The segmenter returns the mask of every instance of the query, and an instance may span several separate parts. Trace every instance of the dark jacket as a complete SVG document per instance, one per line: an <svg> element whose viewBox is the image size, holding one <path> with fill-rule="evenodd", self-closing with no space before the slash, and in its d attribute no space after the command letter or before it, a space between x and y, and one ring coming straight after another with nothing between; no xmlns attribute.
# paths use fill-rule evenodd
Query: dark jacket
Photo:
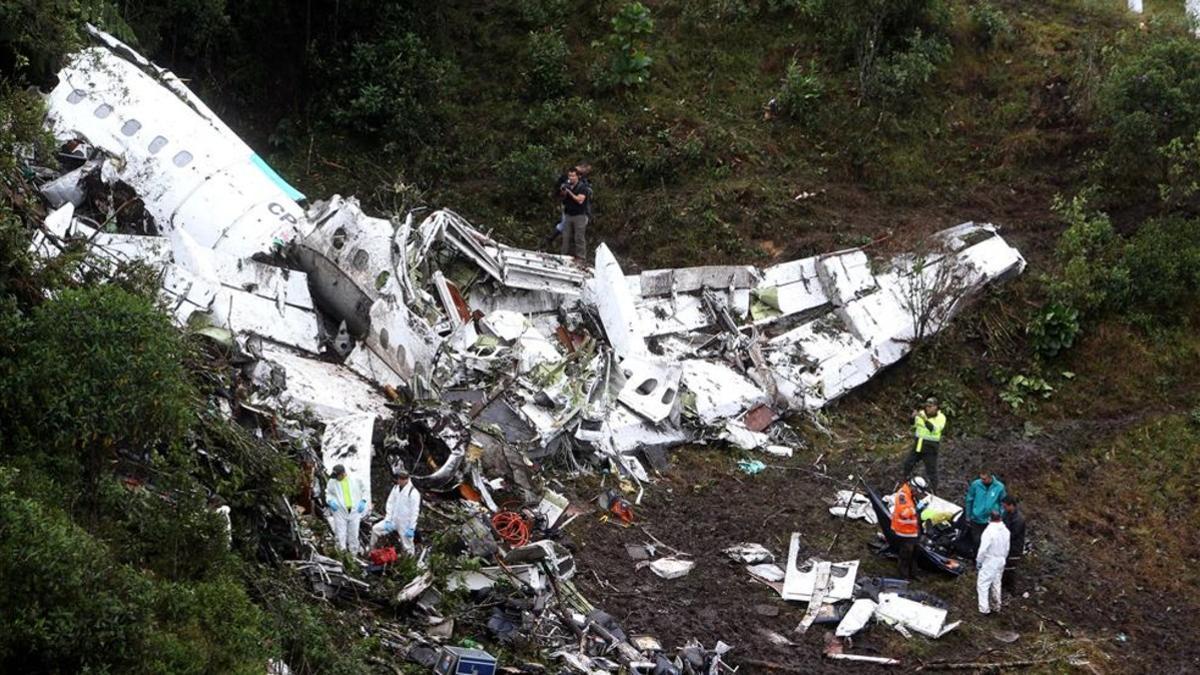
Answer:
<svg viewBox="0 0 1200 675"><path fill-rule="evenodd" d="M1024 556L1026 534L1026 525L1025 520L1018 507L1011 512L1005 511L1003 515L1003 521L1010 533L1010 541L1009 558Z"/></svg>
<svg viewBox="0 0 1200 675"><path fill-rule="evenodd" d="M590 219L591 213L592 190L588 181L581 177L573 188L567 184L566 176L561 176L558 186L562 206L565 214L568 216L587 215ZM561 193L563 189L579 194L583 194L587 197L583 203L578 203L568 195Z"/></svg>

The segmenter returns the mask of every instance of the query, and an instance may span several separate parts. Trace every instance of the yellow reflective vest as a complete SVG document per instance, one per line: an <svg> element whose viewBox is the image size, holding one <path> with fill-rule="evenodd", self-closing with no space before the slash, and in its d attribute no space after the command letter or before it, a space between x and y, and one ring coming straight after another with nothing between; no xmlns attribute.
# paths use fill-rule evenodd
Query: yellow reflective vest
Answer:
<svg viewBox="0 0 1200 675"><path fill-rule="evenodd" d="M917 415L914 419L914 434L917 440L915 451L922 452L923 445L926 441L940 443L943 431L947 421L944 413L940 411L934 417L928 418L922 413Z"/></svg>

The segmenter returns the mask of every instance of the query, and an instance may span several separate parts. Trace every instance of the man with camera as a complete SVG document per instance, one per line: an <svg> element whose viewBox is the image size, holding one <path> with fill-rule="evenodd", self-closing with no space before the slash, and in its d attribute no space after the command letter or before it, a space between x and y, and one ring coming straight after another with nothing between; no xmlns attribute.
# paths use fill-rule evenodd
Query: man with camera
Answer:
<svg viewBox="0 0 1200 675"><path fill-rule="evenodd" d="M571 167L566 174L566 180L559 186L559 196L563 211L563 225L561 254L571 256L573 247L575 258L586 259L587 255L586 230L588 224L592 194L589 184L582 177L578 167Z"/></svg>

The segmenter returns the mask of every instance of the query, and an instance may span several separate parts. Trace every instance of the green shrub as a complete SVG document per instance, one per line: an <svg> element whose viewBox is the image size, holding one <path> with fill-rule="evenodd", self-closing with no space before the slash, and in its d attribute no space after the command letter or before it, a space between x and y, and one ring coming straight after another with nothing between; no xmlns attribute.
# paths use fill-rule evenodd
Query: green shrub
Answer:
<svg viewBox="0 0 1200 675"><path fill-rule="evenodd" d="M1189 36L1163 39L1157 38L1126 50L1100 83L1096 97L1097 114L1096 129L1107 139L1102 156L1102 173L1109 188L1123 194L1146 191L1167 180L1168 148L1172 141L1190 142L1200 130L1200 43Z"/></svg>
<svg viewBox="0 0 1200 675"><path fill-rule="evenodd" d="M536 99L550 99L557 98L568 93L572 85L572 81L568 63L569 51L562 33L556 27L528 34L523 58L526 65L522 73L529 97Z"/></svg>
<svg viewBox="0 0 1200 675"><path fill-rule="evenodd" d="M1011 25L1002 11L987 1L972 5L968 10L968 17L972 39L978 48L986 50L994 47L1006 40L1012 31Z"/></svg>
<svg viewBox="0 0 1200 675"><path fill-rule="evenodd" d="M910 105L924 86L933 79L941 65L949 61L951 53L949 42L942 36L923 34L919 29L906 41L906 48L897 50L881 58L876 66L864 79L864 96L888 107L900 108Z"/></svg>
<svg viewBox="0 0 1200 675"><path fill-rule="evenodd" d="M1176 322L1194 311L1197 297L1200 292L1200 222L1179 218L1169 218L1149 221L1143 224L1124 246L1124 266L1129 272L1127 314L1137 322L1146 325L1157 325Z"/></svg>
<svg viewBox="0 0 1200 675"><path fill-rule="evenodd" d="M439 101L448 77L449 64L433 54L420 36L410 32L381 37L377 40L355 42L349 56L330 65L326 78L341 85L334 87L328 101L333 121L347 131L360 135L373 135L372 140L383 139L385 151L412 149L441 129Z"/></svg>
<svg viewBox="0 0 1200 675"><path fill-rule="evenodd" d="M600 85L610 87L634 87L642 85L649 81L652 59L647 52L647 42L654 29L654 22L648 8L639 1L626 3L610 21L612 30L605 42L609 53L608 70L602 75Z"/></svg>
<svg viewBox="0 0 1200 675"><path fill-rule="evenodd" d="M546 200L554 185L554 181L559 171L549 150L544 145L532 144L510 153L496 166L496 173L506 197L518 203L531 204Z"/></svg>
<svg viewBox="0 0 1200 675"><path fill-rule="evenodd" d="M1084 317L1108 308L1121 308L1127 293L1129 274L1121 255L1121 243L1107 215L1090 209L1087 195L1079 195L1068 201L1056 197L1053 209L1068 225L1059 240L1055 254L1061 267L1058 273L1047 281L1051 301L1061 306L1075 309Z"/></svg>
<svg viewBox="0 0 1200 675"><path fill-rule="evenodd" d="M1026 329L1031 338L1034 349L1040 355L1047 358L1053 358L1073 345L1080 332L1079 311L1057 304L1051 304L1039 311Z"/></svg>
<svg viewBox="0 0 1200 675"><path fill-rule="evenodd" d="M28 318L13 312L0 316L0 334L8 338L0 348L0 418L3 453L36 453L37 460L59 464L56 474L68 487L86 476L95 481L121 446L145 452L179 443L189 425L194 395L182 366L184 347L169 320L150 300L113 286L95 286L76 290L66 290L36 308Z"/></svg>
<svg viewBox="0 0 1200 675"><path fill-rule="evenodd" d="M1037 401L1049 399L1055 389L1042 378L1037 376L1018 374L1009 379L1004 389L1000 394L1000 398L1015 412L1036 409Z"/></svg>
<svg viewBox="0 0 1200 675"><path fill-rule="evenodd" d="M526 25L539 28L557 25L561 24L571 10L572 6L567 0L516 0L517 15Z"/></svg>
<svg viewBox="0 0 1200 675"><path fill-rule="evenodd" d="M28 494L31 477L0 466L0 589L0 672L140 672L155 673L260 672L269 654L263 615L251 604L241 586L228 578L190 585L161 581L113 558L110 547L72 522L60 509L43 505Z"/></svg>
<svg viewBox="0 0 1200 675"><path fill-rule="evenodd" d="M824 83L814 66L804 68L794 59L787 68L782 86L777 98L780 112L790 118L798 120L808 119L817 113L824 90Z"/></svg>

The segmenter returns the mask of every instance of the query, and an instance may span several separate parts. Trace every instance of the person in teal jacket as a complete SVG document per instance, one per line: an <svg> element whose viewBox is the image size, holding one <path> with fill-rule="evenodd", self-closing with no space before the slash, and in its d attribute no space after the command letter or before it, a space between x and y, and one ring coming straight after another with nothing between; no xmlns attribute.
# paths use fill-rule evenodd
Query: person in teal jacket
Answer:
<svg viewBox="0 0 1200 675"><path fill-rule="evenodd" d="M992 511L1001 509L1001 502L1006 495L1005 485L988 470L980 472L978 478L971 482L965 496L964 507L973 551L977 551L983 531L987 527Z"/></svg>

